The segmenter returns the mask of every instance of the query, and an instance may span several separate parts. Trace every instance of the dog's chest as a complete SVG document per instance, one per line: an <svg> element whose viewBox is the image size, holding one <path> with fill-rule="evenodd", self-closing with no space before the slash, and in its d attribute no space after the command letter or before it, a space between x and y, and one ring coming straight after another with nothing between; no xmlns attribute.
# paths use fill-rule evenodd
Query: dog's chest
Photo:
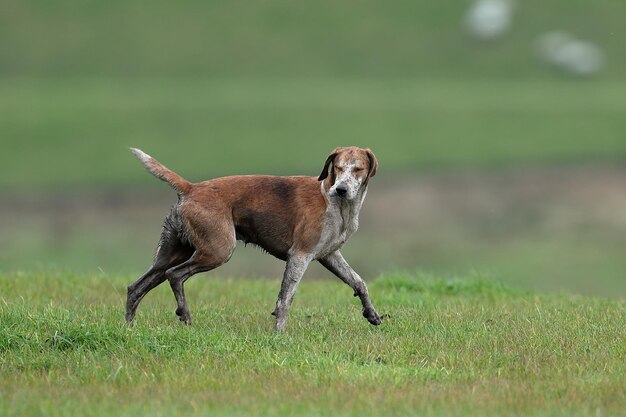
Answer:
<svg viewBox="0 0 626 417"><path fill-rule="evenodd" d="M318 257L322 257L327 255L340 249L347 240L358 228L358 211L353 207L331 207L325 214L321 238L317 248Z"/></svg>

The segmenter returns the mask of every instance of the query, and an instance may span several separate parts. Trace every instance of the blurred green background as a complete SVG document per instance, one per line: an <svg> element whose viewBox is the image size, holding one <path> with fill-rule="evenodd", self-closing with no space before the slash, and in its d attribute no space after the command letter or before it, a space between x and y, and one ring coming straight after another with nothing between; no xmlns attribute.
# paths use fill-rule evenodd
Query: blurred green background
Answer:
<svg viewBox="0 0 626 417"><path fill-rule="evenodd" d="M126 148L139 147L192 181L238 173L318 174L328 151L341 144L373 148L381 166L362 212L361 228L343 250L350 263L368 279L394 269L421 269L447 275L465 275L471 269L523 287L622 296L626 291L626 62L624 52L626 1L532 0L516 2L508 30L493 39L474 39L463 23L474 1L322 1L312 2L264 1L30 1L0 2L0 270L62 269L138 273L148 266L159 235L160 222L176 198L173 192L146 173ZM607 63L589 76L577 76L540 60L536 46L543 35L554 30L566 31L599 47ZM225 276L280 276L283 264L250 248L240 248L229 264L210 274ZM328 276L323 270L313 267L308 276Z"/></svg>

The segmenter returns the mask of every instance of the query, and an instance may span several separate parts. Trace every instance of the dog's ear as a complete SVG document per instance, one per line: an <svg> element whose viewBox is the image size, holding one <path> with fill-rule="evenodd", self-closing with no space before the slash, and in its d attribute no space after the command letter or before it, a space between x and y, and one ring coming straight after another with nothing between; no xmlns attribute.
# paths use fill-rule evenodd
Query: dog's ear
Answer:
<svg viewBox="0 0 626 417"><path fill-rule="evenodd" d="M369 148L365 150L369 160L369 168L368 177L374 177L377 171L378 167L378 162L375 156L372 151Z"/></svg>
<svg viewBox="0 0 626 417"><path fill-rule="evenodd" d="M318 181L322 181L328 177L329 173L329 168L334 159L337 155L339 151L339 148L335 148L332 153L328 156L326 160L322 171L318 178Z"/></svg>

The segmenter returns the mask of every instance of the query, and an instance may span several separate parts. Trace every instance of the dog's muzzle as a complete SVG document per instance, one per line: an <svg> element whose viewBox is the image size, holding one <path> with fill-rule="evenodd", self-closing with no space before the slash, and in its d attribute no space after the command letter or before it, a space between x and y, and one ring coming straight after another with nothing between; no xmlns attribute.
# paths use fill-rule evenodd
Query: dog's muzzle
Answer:
<svg viewBox="0 0 626 417"><path fill-rule="evenodd" d="M335 194L340 197L346 197L348 191L347 187L343 186L337 186L335 189Z"/></svg>

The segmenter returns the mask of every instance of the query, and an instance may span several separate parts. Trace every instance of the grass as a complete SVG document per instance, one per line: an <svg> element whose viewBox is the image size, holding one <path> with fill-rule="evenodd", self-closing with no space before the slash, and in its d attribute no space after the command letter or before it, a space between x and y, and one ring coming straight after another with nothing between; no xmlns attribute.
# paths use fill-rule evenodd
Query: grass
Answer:
<svg viewBox="0 0 626 417"><path fill-rule="evenodd" d="M399 176L479 170L497 177L510 166L522 170L538 167L604 163L622 166L625 159L626 56L623 52L625 1L613 0L599 2L560 0L518 2L510 33L495 42L474 42L465 36L461 23L470 1L340 2L325 0L315 2L251 1L245 3L217 1L124 1L26 0L0 7L0 230L0 271L55 264L78 270L135 271L150 254L157 237L151 234L162 215L129 215L111 210L125 204L113 191L166 190L125 150L129 146L140 147L192 181L238 173L318 174L325 155L337 145L351 144L372 147L381 162L378 180L392 182ZM385 264L445 271L487 269L521 283L554 283L556 273L582 284L567 288L601 287L601 292L619 293L624 284L623 240L575 233L563 246L561 237L509 233L512 244L485 244L474 236L443 240L425 238L417 245L414 236L423 234L423 229L403 227L407 245L379 238L377 251L390 253ZM564 76L539 63L533 49L538 37L550 30L565 30L597 44L606 52L608 67L594 78L582 79ZM376 272L382 263L355 245L353 260ZM91 210L74 202L92 199L95 194L105 210ZM619 225L611 228L611 235L622 236ZM384 210L397 212L392 202Z"/></svg>
<svg viewBox="0 0 626 417"><path fill-rule="evenodd" d="M0 23L0 188L126 186L152 183L124 149L129 146L140 146L192 179L246 172L317 175L320 158L340 143L373 147L381 161L381 173L435 169L601 161L623 161L626 157L624 109L626 56L621 42L626 33L621 17L626 13L626 3L616 0L593 2L563 0L529 0L518 6L510 33L493 43L474 43L464 36L461 22L469 2L400 1L390 5L365 0L358 5L326 0L309 4L271 1L233 2L192 0L182 3L146 0L97 2L55 1L27 0L2 8ZM541 34L559 28L599 44L607 53L609 68L595 79L561 78L537 62L532 46Z"/></svg>
<svg viewBox="0 0 626 417"><path fill-rule="evenodd" d="M57 0L51 8L49 1L25 0L3 8L0 17L0 74L72 76L88 74L123 76L272 76L297 75L305 76L346 75L401 77L438 74L459 77L541 76L548 72L533 56L534 41L549 30L567 30L582 38L598 43L607 53L609 65L605 75L623 79L625 64L622 41L626 33L621 17L626 13L626 5L620 0L593 2L578 0L528 0L518 5L510 32L504 38L492 43L471 42L464 34L462 20L470 1L445 2L427 0L418 2L402 0L390 4L365 0L355 4L325 0L312 3L276 1L248 1L244 5L235 2L190 0L185 2L149 1L144 0L96 2L91 1Z"/></svg>
<svg viewBox="0 0 626 417"><path fill-rule="evenodd" d="M533 167L613 163L621 167L626 156L625 82L610 80L504 79L499 80L428 78L204 78L15 78L0 79L0 177L0 226L6 233L0 237L0 269L6 271L54 264L75 269L117 272L138 270L152 254L162 217L175 196L167 187L148 174L126 148L137 145L192 181L239 173L318 174L326 154L338 144L356 144L373 148L381 164L374 188L399 176L453 172L460 179L464 170L478 170L496 178L511 167L532 172ZM393 237L406 240L367 238L359 248L357 241L368 229L368 220L346 250L365 276L377 272L382 264L449 272L477 268L533 288L562 288L598 294L619 293L625 286L621 222L610 226L605 234L594 223L565 237L555 236L552 230L536 232L540 220L513 203L503 218L473 225L462 213L459 224L444 223L418 244L415 236L424 236L424 227L405 227ZM123 213L124 199L114 192L138 193L139 189L163 193L163 199L154 199L154 212ZM490 223L508 224L504 242L484 237ZM256 261L240 249L231 266L245 256L249 265ZM98 200L104 209L96 210L78 202ZM384 211L401 212L402 208L390 200ZM372 243L378 253L389 253L385 259L369 256ZM40 192L53 198L29 201ZM590 196L602 208L602 198ZM531 196L539 205L542 195ZM371 197L382 189L372 188ZM519 225L506 223L517 218Z"/></svg>
<svg viewBox="0 0 626 417"><path fill-rule="evenodd" d="M286 334L273 334L270 313L278 287L276 280L194 279L187 286L195 324L187 328L175 320L173 298L168 288L159 287L144 300L134 327L123 324L124 288L134 277L82 275L43 272L2 274L0 280L0 414L5 415L145 415L445 415L624 415L626 400L626 345L624 341L625 301L519 291L479 277L448 280L400 274L387 275L370 283L373 300L390 318L381 327L372 327L360 315L358 304L347 287L335 281L303 282L296 297Z"/></svg>
<svg viewBox="0 0 626 417"><path fill-rule="evenodd" d="M126 150L128 146L140 147L192 181L238 173L304 174L317 175L325 155L339 143L372 147L381 162L380 174L449 169L482 168L596 162L622 162L626 157L626 143L623 139L626 123L622 115L626 84L618 81L516 80L486 81L471 79L459 81L437 78L404 79L322 78L265 79L259 77L242 79L126 79L104 78L53 79L11 78L0 81L0 127L2 138L0 189L53 189L77 187L157 185Z"/></svg>

